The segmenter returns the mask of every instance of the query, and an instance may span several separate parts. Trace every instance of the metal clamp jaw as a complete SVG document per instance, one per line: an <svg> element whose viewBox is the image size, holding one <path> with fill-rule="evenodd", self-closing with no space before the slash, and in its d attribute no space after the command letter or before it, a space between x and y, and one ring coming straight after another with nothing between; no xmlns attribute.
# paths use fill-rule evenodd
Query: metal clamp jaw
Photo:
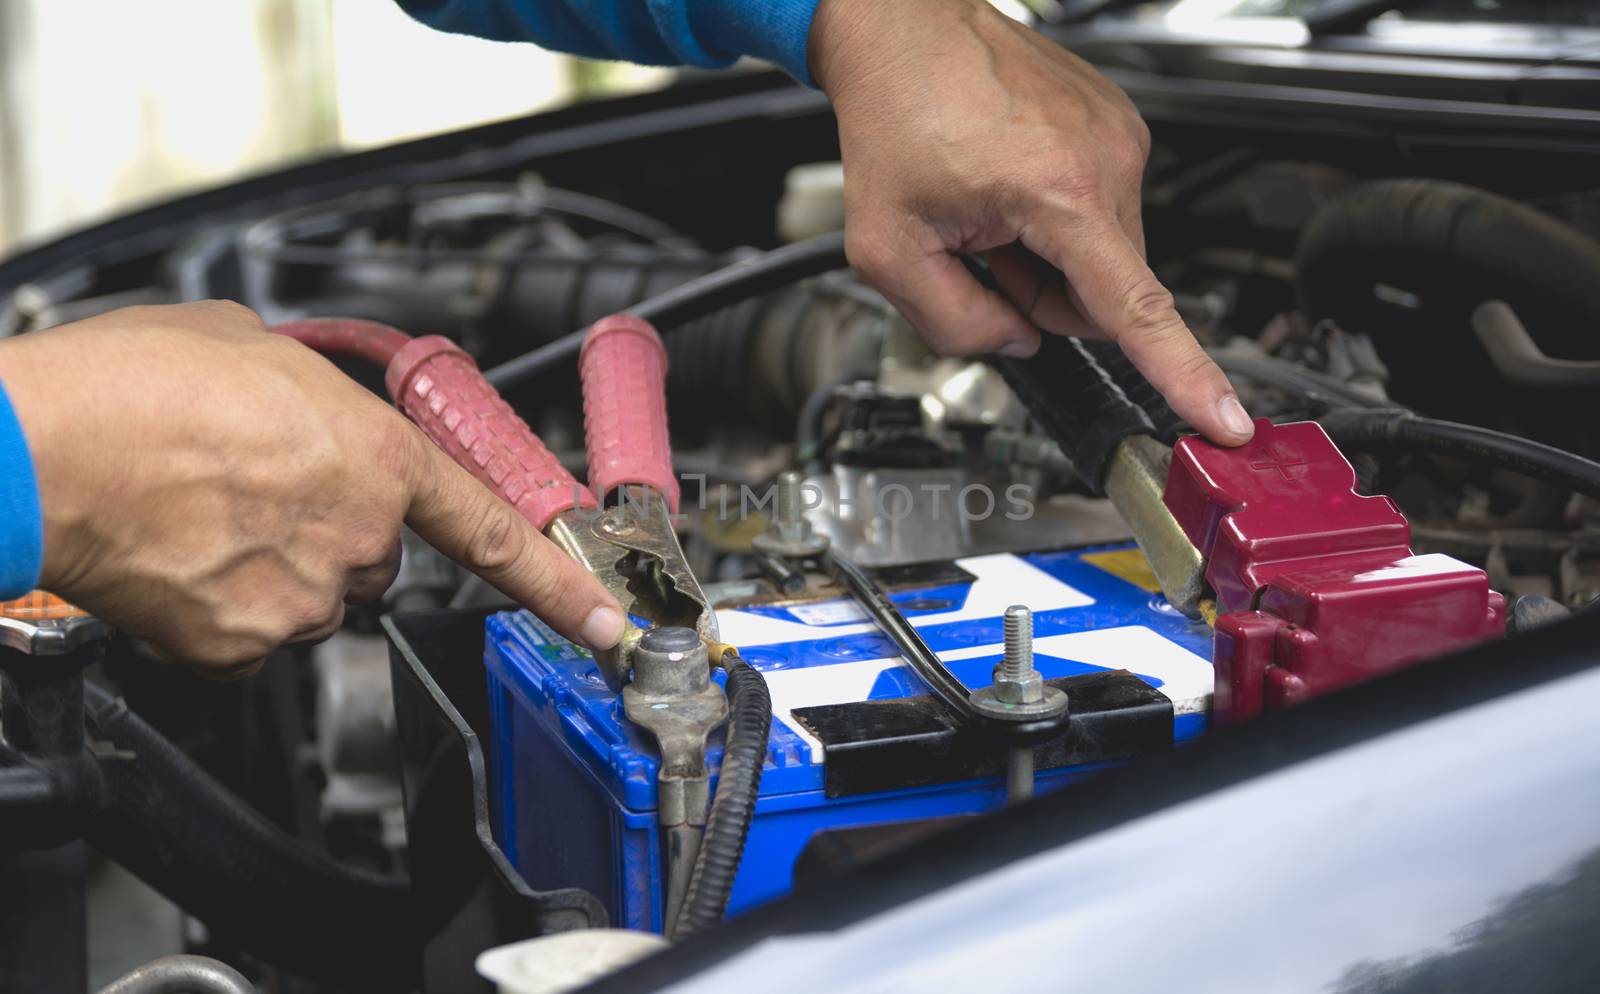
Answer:
<svg viewBox="0 0 1600 994"><path fill-rule="evenodd" d="M595 654L597 663L610 689L621 690L634 663L637 647L644 632L633 619L647 620L655 627L681 627L693 630L705 646L720 641L716 616L684 556L665 499L647 486L631 486L620 489L621 500L615 506L599 510L574 509L557 517L548 528L549 537L598 578L617 599L631 619L620 643L613 649Z"/></svg>

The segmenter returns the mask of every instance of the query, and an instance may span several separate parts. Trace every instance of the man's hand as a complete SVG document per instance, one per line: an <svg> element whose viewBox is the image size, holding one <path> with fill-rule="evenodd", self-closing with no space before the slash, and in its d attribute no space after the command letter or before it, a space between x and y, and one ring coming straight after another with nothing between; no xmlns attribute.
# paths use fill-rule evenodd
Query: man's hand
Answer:
<svg viewBox="0 0 1600 994"><path fill-rule="evenodd" d="M895 3L823 0L810 30L810 57L814 76L836 108L846 178L847 248L852 264L911 320L935 349L950 356L994 351L1029 356L1038 348L1038 331L1114 340L1183 418L1217 443L1240 444L1252 436L1252 424L1222 373L1198 346L1145 261L1139 193L1150 137L1128 97L1086 63L995 10L984 0L907 0ZM982 289L953 254L986 251L1003 297ZM1049 261L1043 268L1022 247Z"/></svg>
<svg viewBox="0 0 1600 994"><path fill-rule="evenodd" d="M395 576L401 523L578 642L607 649L623 634L623 614L603 586L505 503L456 465L403 417L320 357L295 341L267 333L253 312L229 302L131 308L0 343L0 374L31 446L46 521L42 587L88 609L176 661L243 675L279 644L323 639L340 627L345 603L378 599Z"/></svg>

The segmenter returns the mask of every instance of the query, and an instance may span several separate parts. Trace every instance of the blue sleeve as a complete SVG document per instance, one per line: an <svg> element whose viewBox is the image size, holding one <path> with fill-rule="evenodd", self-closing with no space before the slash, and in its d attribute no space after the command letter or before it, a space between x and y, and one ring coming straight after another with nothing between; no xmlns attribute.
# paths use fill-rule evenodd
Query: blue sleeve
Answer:
<svg viewBox="0 0 1600 994"><path fill-rule="evenodd" d="M43 546L43 524L36 477L27 441L7 395L0 385L0 599L10 599L22 596L37 586L42 566Z"/></svg>
<svg viewBox="0 0 1600 994"><path fill-rule="evenodd" d="M505 41L530 41L544 47L587 57L657 65L690 65L721 69L745 55L775 63L807 86L813 85L807 66L807 45L811 23L819 0L397 0L410 15L435 29Z"/></svg>

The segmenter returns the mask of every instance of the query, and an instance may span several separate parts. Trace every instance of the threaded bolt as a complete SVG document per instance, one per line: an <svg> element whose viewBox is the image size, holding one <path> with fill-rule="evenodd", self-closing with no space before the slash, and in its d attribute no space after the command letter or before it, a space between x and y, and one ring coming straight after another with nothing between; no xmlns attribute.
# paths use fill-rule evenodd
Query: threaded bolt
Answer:
<svg viewBox="0 0 1600 994"><path fill-rule="evenodd" d="M805 558L821 554L827 547L827 537L815 533L811 524L804 515L804 477L802 473L791 470L779 474L770 517L770 527L764 535L756 536L753 543L757 551L772 555L793 558Z"/></svg>
<svg viewBox="0 0 1600 994"><path fill-rule="evenodd" d="M1014 605L1007 608L1004 614L1004 653L998 678L1010 682L1021 682L1034 672L1033 653L1033 631L1031 610L1023 605Z"/></svg>
<svg viewBox="0 0 1600 994"><path fill-rule="evenodd" d="M775 517L778 522L787 523L802 521L802 510L801 506L803 477L799 472L791 470L779 474L775 513Z"/></svg>

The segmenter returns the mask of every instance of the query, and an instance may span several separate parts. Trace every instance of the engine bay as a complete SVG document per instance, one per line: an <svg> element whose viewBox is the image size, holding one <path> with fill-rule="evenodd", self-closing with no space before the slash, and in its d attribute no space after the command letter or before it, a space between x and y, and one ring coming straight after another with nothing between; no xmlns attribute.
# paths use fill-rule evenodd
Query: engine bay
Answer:
<svg viewBox="0 0 1600 994"><path fill-rule="evenodd" d="M1262 601L1181 605L1113 487L1085 477L1078 442L1050 429L1001 363L935 356L885 298L838 265L673 310L671 294L784 251L840 241L844 186L829 112L816 95L747 76L557 113L290 171L123 220L115 231L18 260L0 327L17 335L136 303L236 298L273 325L333 315L456 342L573 476L590 474L580 381L559 343L606 317L650 305L665 349L664 394L676 481L675 538L726 643L763 676L770 722L722 901L735 916L946 823L1066 786L1105 766L1203 737L1218 723L1213 643L1230 611L1260 613ZM1473 630L1396 654L1397 666L1490 638L1510 640L1589 608L1600 596L1600 442L1592 412L1600 380L1600 195L1592 187L1592 153L1548 140L1537 170L1508 170L1499 138L1448 129L1203 120L1154 106L1144 208L1150 261L1196 336L1267 429L1315 422L1355 473L1338 498L1391 498L1409 568L1476 576ZM202 685L148 664L139 645L112 637L90 678L90 707L122 699L140 727L101 730L112 742L167 740L284 838L252 823L194 863L127 856L206 909L205 867L239 861L247 838L278 854L294 839L342 868L326 916L381 902L366 887L404 872L429 925L374 909L420 949L422 989L451 989L485 948L586 925L672 932L673 902L693 901L662 798L664 742L584 652L409 535L401 574L380 609L356 610L326 643L286 650L259 677L231 686ZM966 730L940 707L938 688L824 552L858 568L968 691L999 683L1028 608L1030 679L1071 699L1071 721L1022 747ZM381 962L392 937L308 946L321 915L292 926L213 905L188 948L344 988L407 989L415 963ZM1181 423L1123 379L1115 348L1088 342L1082 352L1151 416L1149 436L1177 449L1143 465L1180 519L1168 463L1213 469ZM1285 432L1249 458L1284 482L1317 473L1318 443ZM712 731L687 807L703 812L736 731ZM1371 615L1375 640L1412 638L1399 615ZM381 395L382 370L341 357L339 366ZM627 566L625 581L684 594L658 572ZM732 667L714 678L739 712Z"/></svg>

